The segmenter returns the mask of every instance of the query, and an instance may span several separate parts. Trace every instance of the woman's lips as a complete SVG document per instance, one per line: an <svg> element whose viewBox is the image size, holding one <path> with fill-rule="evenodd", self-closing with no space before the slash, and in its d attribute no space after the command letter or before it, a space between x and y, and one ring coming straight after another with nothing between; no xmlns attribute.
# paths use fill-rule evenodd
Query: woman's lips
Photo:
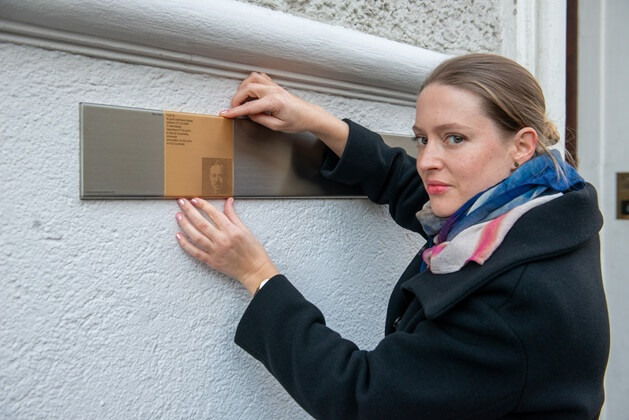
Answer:
<svg viewBox="0 0 629 420"><path fill-rule="evenodd" d="M449 185L438 182L428 182L426 185L426 189L429 195L437 195L445 193L450 187Z"/></svg>

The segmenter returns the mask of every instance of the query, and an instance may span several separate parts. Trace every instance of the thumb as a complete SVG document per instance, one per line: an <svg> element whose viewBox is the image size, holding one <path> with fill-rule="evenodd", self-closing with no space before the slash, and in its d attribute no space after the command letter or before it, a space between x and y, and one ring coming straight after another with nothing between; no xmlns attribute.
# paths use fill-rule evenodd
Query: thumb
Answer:
<svg viewBox="0 0 629 420"><path fill-rule="evenodd" d="M231 222L237 226L245 231L248 231L248 228L244 225L236 213L234 206L234 199L231 197L226 200L224 207L224 213Z"/></svg>

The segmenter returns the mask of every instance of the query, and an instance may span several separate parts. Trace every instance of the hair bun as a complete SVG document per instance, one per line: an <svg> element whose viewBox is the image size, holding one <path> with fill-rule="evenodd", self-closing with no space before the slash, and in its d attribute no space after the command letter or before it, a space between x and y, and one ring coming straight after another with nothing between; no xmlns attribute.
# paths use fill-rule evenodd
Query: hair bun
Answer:
<svg viewBox="0 0 629 420"><path fill-rule="evenodd" d="M544 122L543 131L542 135L548 140L551 145L555 144L560 141L561 137L554 123L547 119Z"/></svg>

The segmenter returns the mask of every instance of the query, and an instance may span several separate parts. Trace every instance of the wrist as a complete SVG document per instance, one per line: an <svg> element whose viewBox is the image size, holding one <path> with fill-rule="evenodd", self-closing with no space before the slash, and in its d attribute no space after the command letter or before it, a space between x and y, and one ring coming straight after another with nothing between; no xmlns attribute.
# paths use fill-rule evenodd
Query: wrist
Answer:
<svg viewBox="0 0 629 420"><path fill-rule="evenodd" d="M311 132L330 148L339 158L342 154L346 145L349 134L349 127L347 123L335 116L329 113L320 107L321 117L316 119L318 125L312 129Z"/></svg>
<svg viewBox="0 0 629 420"><path fill-rule="evenodd" d="M268 279L264 279L259 285L255 291L254 290L253 296L256 296L258 292L263 288L266 283L268 283L271 278L266 278Z"/></svg>
<svg viewBox="0 0 629 420"><path fill-rule="evenodd" d="M269 262L251 274L241 281L241 282L249 292L253 295L258 291L262 282L271 278L280 273L279 271L272 262Z"/></svg>

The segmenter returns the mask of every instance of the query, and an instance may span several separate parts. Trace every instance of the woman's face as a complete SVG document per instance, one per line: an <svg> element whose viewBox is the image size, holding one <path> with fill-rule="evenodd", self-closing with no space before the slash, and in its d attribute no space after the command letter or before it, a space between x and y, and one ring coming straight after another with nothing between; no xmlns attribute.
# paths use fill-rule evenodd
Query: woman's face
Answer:
<svg viewBox="0 0 629 420"><path fill-rule="evenodd" d="M509 176L514 164L512 156L514 149L513 136L506 134L483 111L480 99L472 93L456 87L433 83L424 88L418 97L416 119L413 130L417 139L418 149L417 170L429 195L433 211L437 216L446 217L451 215L468 200L478 193L496 184Z"/></svg>

